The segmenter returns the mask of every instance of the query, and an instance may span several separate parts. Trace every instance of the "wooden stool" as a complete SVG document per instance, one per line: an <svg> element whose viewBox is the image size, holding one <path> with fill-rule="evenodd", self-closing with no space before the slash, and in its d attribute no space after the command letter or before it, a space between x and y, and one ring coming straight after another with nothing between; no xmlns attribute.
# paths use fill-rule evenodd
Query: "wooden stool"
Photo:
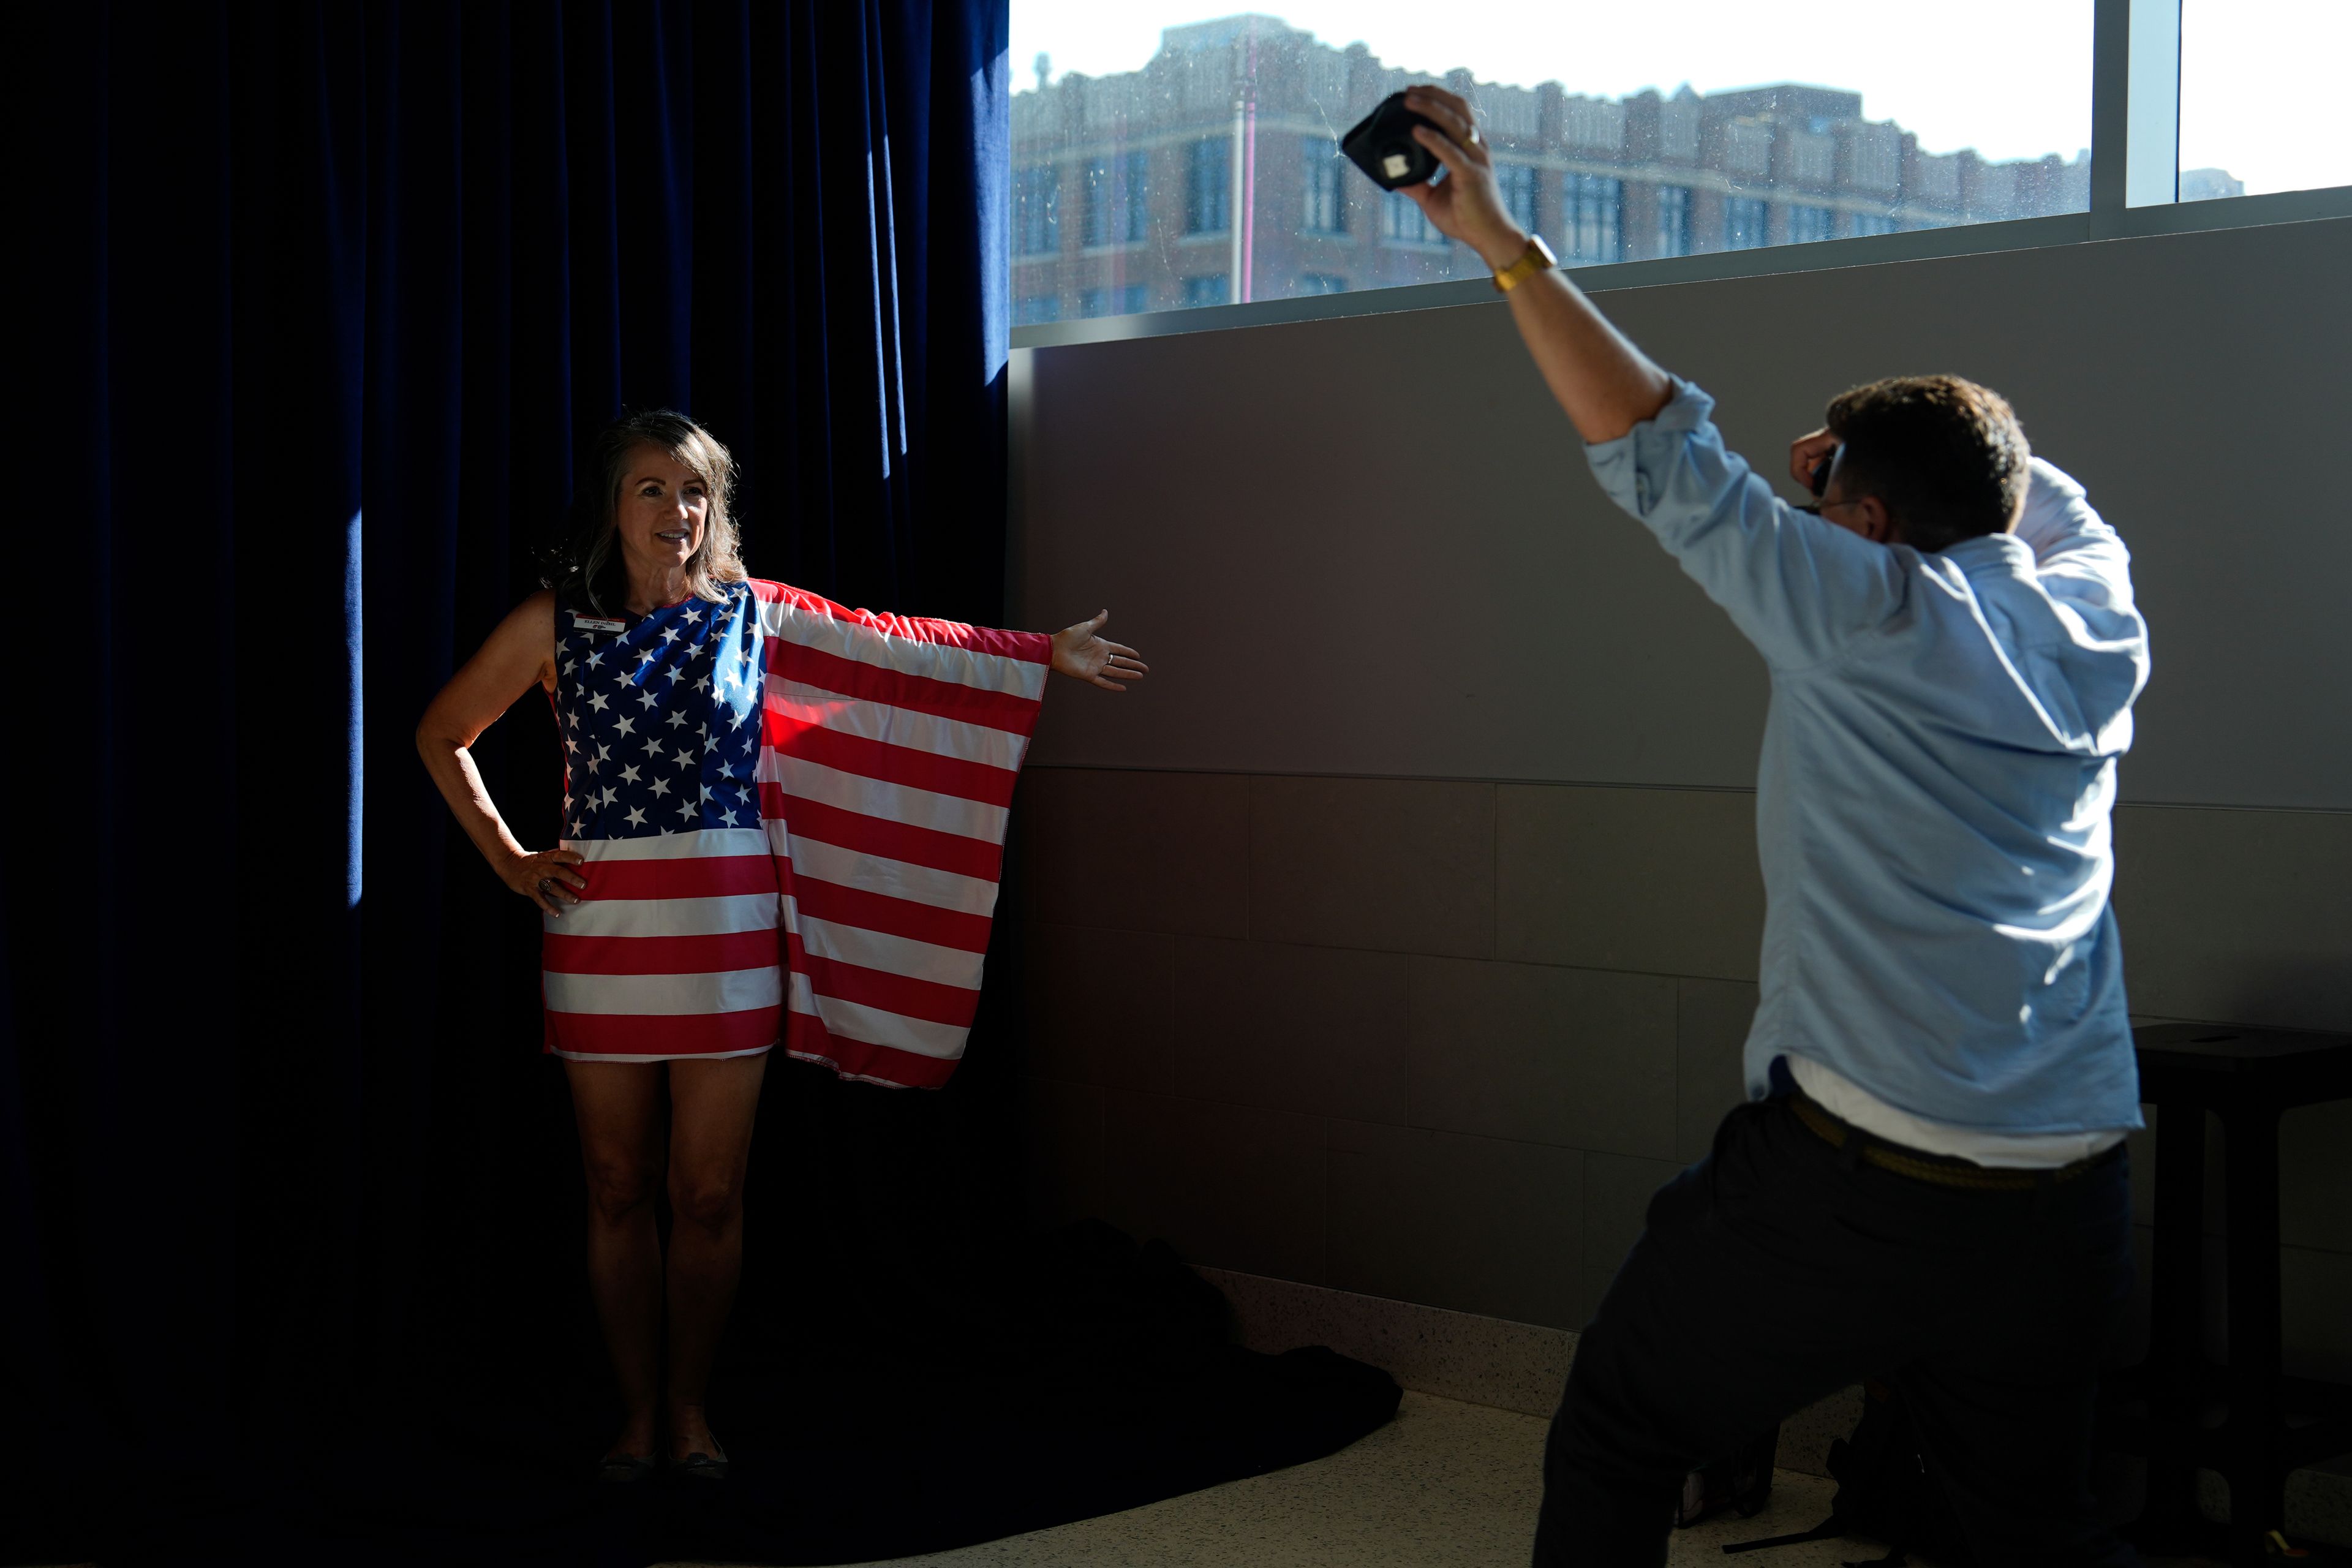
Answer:
<svg viewBox="0 0 2352 1568"><path fill-rule="evenodd" d="M2212 1532L2196 1510L2194 1472L2200 1467L2220 1472L2230 1487L2227 1556L2241 1568L2263 1563L2268 1532L2284 1528L2284 1478L2296 1467L2352 1448L2352 1390L2282 1375L2278 1121L2284 1110L2352 1097L2352 1036L2169 1023L2135 1031L2142 1100L2158 1107L2152 1333L2147 1362L2115 1379L2105 1436L2109 1447L2148 1457L2147 1506L2135 1532L2149 1546L2190 1544ZM2213 1367L2202 1353L2202 1208L2207 1111L2220 1118L2224 1130L2228 1365ZM2288 1406L2319 1418L2289 1426ZM2219 1426L2205 1425L2216 1404L2225 1412ZM2126 1406L2145 1401L2145 1414L2134 1415Z"/></svg>

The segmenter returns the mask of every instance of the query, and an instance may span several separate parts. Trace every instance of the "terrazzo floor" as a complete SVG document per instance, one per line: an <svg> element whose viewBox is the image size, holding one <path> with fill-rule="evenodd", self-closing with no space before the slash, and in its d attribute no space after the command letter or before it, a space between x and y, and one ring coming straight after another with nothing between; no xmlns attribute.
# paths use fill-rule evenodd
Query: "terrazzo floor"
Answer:
<svg viewBox="0 0 2352 1568"><path fill-rule="evenodd" d="M1539 1466L1545 1419L1408 1391L1392 1423L1330 1458L1118 1513L941 1553L900 1559L872 1568L1525 1568L1540 1493ZM1832 1482L1782 1470L1769 1507L1756 1518L1718 1520L1675 1534L1669 1560L1674 1568L1725 1563L1721 1544L1808 1529L1828 1515ZM1775 1568L1826 1568L1877 1552L1858 1551L1859 1542L1822 1542L1777 1550L1750 1561ZM2147 1568L2194 1568L2190 1560L2150 1561ZM679 1564L665 1568L719 1568L714 1564Z"/></svg>

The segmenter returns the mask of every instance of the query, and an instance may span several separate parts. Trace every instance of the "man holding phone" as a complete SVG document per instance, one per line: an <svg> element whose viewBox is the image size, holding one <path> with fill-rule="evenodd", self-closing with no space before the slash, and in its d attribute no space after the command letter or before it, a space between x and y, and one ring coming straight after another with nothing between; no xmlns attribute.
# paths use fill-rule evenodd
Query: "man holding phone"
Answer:
<svg viewBox="0 0 2352 1568"><path fill-rule="evenodd" d="M2115 920L2108 812L2149 658L2123 545L2066 475L2033 458L2006 402L1955 376L1904 377L1846 392L1790 450L1790 472L1818 503L1791 508L1720 440L1706 394L1663 371L1613 328L1505 210L1468 103L1431 85L1405 95L1444 179L1404 188L1435 226L1484 257L1547 384L1584 440L1595 476L1729 615L1770 666L1773 697L1759 765L1758 830L1768 900L1759 1009L1746 1050L1750 1102L1727 1116L1708 1157L1666 1185L1583 1337L1548 1443L1538 1564L1662 1564L1681 1477L1697 1461L1735 1451L1801 1406L1865 1377L1893 1384L1979 1563L2129 1565L2137 1557L2097 1521L2086 1483L2099 1351L2129 1284L2129 1202L2121 1141L2140 1118Z"/></svg>

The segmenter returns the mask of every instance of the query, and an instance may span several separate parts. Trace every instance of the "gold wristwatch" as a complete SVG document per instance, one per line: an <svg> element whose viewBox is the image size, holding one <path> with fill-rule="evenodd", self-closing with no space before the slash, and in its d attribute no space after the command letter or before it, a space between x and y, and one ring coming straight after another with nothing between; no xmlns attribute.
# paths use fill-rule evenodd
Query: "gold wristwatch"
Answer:
<svg viewBox="0 0 2352 1568"><path fill-rule="evenodd" d="M1494 283L1498 291L1507 292L1536 272L1558 266L1557 258L1539 237L1530 236L1526 247L1516 260L1494 273Z"/></svg>

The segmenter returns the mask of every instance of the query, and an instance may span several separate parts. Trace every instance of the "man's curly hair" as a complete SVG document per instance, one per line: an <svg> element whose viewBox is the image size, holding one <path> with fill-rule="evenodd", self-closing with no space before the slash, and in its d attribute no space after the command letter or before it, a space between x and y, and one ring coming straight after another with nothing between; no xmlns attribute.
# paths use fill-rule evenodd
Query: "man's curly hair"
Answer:
<svg viewBox="0 0 2352 1568"><path fill-rule="evenodd" d="M1829 403L1823 424L1845 447L1838 469L1845 496L1876 495L1896 527L1895 541L1925 552L1939 551L1962 540L2007 531L2026 489L2031 447L2009 403L1990 389L1954 375L1888 378L1849 390Z"/></svg>

